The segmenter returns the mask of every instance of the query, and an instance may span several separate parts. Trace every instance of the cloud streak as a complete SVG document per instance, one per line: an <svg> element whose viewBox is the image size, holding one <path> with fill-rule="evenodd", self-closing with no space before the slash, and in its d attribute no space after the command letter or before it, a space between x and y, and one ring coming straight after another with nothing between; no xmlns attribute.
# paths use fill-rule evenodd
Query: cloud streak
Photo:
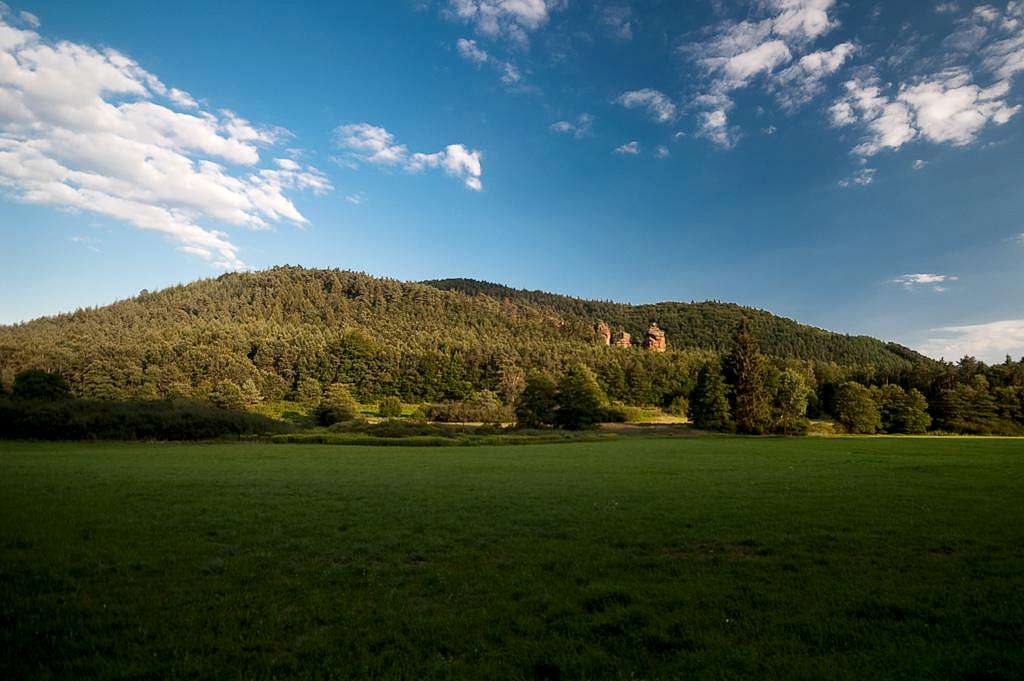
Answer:
<svg viewBox="0 0 1024 681"><path fill-rule="evenodd" d="M929 288L934 291L940 293L948 290L946 284L960 280L957 276L929 273L919 273L917 274L907 274L897 277L890 282L901 286L909 290L924 288Z"/></svg>
<svg viewBox="0 0 1024 681"><path fill-rule="evenodd" d="M1024 357L1024 319L1010 319L981 324L943 327L929 330L927 339L916 345L919 351L931 357L955 360L965 356L972 356L990 363L1000 362L1008 355L1018 358Z"/></svg>

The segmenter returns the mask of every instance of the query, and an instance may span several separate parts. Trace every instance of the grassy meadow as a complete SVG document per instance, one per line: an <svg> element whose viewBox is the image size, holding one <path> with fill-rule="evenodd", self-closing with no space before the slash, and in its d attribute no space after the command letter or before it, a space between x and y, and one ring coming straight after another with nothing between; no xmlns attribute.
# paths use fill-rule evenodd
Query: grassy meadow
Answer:
<svg viewBox="0 0 1024 681"><path fill-rule="evenodd" d="M1020 679L1024 673L1024 440L912 438L751 438L699 437L496 447L385 448L252 444L93 444L0 442L0 678L10 678L751 679Z"/></svg>

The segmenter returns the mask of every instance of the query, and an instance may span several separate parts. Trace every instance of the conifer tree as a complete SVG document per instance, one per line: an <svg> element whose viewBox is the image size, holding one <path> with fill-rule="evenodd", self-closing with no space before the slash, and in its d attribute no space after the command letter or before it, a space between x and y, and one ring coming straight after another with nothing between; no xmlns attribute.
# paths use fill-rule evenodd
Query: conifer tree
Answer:
<svg viewBox="0 0 1024 681"><path fill-rule="evenodd" d="M746 434L761 434L768 431L771 421L771 412L769 398L764 384L765 360L761 353L757 339L750 330L747 318L742 318L728 362L729 373L733 395L733 413L737 431Z"/></svg>
<svg viewBox="0 0 1024 681"><path fill-rule="evenodd" d="M690 410L694 425L701 429L722 431L730 428L729 405L726 392L726 387L719 368L717 364L705 364L700 370L690 404Z"/></svg>

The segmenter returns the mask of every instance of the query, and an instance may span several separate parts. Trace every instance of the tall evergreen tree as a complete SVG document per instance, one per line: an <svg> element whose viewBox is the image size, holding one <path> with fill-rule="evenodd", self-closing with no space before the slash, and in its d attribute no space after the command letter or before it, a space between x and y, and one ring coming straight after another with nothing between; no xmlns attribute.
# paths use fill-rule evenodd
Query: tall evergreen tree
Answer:
<svg viewBox="0 0 1024 681"><path fill-rule="evenodd" d="M733 395L733 414L737 431L746 434L762 434L769 430L771 423L771 411L769 397L764 385L765 360L760 351L758 340L751 331L747 320L744 316L741 320L727 364Z"/></svg>
<svg viewBox="0 0 1024 681"><path fill-rule="evenodd" d="M720 369L717 364L705 364L700 370L690 404L690 411L694 425L699 429L720 431L728 430L731 426L726 388Z"/></svg>

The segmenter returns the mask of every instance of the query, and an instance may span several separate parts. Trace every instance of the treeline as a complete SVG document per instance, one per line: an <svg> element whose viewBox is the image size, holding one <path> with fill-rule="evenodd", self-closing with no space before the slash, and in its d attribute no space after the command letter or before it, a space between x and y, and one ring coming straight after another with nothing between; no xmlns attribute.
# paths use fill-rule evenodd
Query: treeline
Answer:
<svg viewBox="0 0 1024 681"><path fill-rule="evenodd" d="M749 434L806 434L810 418L831 417L845 433L923 434L930 430L959 434L988 435L1024 435L1024 362L1014 362L1009 356L1003 365L989 367L970 357L955 365L941 364L935 369L908 373L905 385L889 382L866 385L829 366L815 375L815 366L787 367L769 361L759 350L759 346L747 323L742 321L731 352L720 361L711 361L701 367L690 401L690 413L697 428Z"/></svg>
<svg viewBox="0 0 1024 681"><path fill-rule="evenodd" d="M734 335L741 319L746 319L754 350L763 358L766 389L773 399L798 377L807 388L807 416L835 416L840 386L851 381L869 388L893 385L925 396L934 429L975 433L1016 432L1020 422L1021 363L988 366L967 358L958 364L936 362L899 346L812 329L756 310L716 303L633 306L515 290L480 282L453 281L412 284L341 271L282 267L256 273L236 273L138 296L103 308L84 310L0 329L0 391L10 391L16 374L31 367L62 374L75 398L97 401L175 399L208 401L233 410L263 401L293 400L317 403L330 386L344 384L361 403L376 403L385 398L436 405L436 416L482 409L493 401L508 415L531 374L546 374L556 381L572 367L587 366L609 402L666 407L692 400L704 366L717 364L728 389L731 369L720 361L734 348ZM594 328L598 318L638 335L653 321L668 331L669 350L665 354L607 347L598 342Z"/></svg>
<svg viewBox="0 0 1024 681"><path fill-rule="evenodd" d="M131 401L104 401L73 399L66 381L58 374L32 369L18 373L10 395L0 395L0 438L17 439L74 440L200 440L234 436L280 434L291 430L286 424L251 412L225 409L212 404L180 400Z"/></svg>

